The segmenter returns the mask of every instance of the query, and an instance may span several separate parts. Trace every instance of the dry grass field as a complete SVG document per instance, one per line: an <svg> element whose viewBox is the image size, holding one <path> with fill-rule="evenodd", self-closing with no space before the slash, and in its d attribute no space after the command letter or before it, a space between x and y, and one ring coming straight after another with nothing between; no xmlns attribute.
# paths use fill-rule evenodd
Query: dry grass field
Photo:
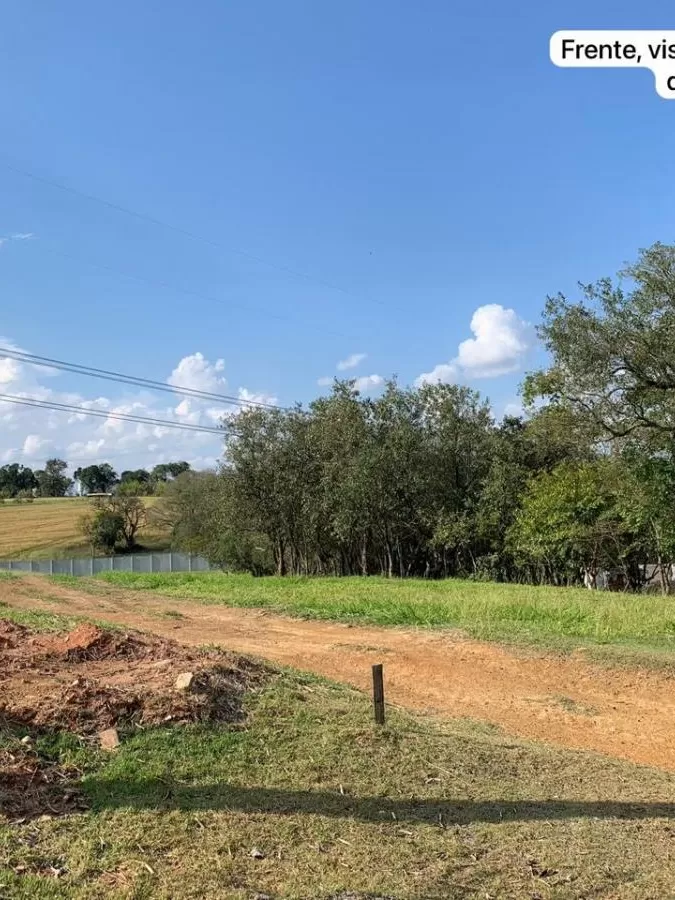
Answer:
<svg viewBox="0 0 675 900"><path fill-rule="evenodd" d="M83 538L78 526L79 520L92 508L88 498L74 498L37 499L32 502L17 503L12 501L0 502L0 559L67 557L80 554L89 555L90 549ZM165 549L168 543L166 535L150 524L139 533L139 544L148 549ZM147 498L146 502L150 507L157 498Z"/></svg>

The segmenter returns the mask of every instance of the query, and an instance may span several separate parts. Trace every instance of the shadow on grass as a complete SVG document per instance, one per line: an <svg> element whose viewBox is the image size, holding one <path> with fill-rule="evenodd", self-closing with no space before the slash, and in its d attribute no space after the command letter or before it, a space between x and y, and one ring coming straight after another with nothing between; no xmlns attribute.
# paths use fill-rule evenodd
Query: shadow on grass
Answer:
<svg viewBox="0 0 675 900"><path fill-rule="evenodd" d="M124 779L100 779L93 777L86 780L85 790L95 810L118 808L196 811L203 810L288 815L305 814L358 819L369 822L391 821L448 825L455 824L558 820L589 818L634 820L662 818L675 819L675 804L655 802L645 803L616 801L548 800L516 800L498 799L487 801L441 799L435 800L396 800L383 797L360 797L316 791L297 791L269 788L249 788L230 785L193 786L161 779L134 780Z"/></svg>

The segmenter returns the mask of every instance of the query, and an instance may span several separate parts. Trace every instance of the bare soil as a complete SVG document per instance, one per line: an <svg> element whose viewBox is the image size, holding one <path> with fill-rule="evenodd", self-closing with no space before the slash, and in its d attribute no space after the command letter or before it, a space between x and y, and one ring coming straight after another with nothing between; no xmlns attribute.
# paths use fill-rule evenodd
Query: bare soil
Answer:
<svg viewBox="0 0 675 900"><path fill-rule="evenodd" d="M163 638L131 632L105 630L86 622L66 634L42 633L0 618L0 729L6 740L0 748L0 813L15 820L32 818L39 814L60 815L81 807L81 798L75 783L80 773L75 769L62 767L36 753L34 740L47 733L67 731L95 741L97 733L113 728L125 731L141 727L209 721L240 722L243 718L243 699L246 691L269 674L264 667L220 650L201 651ZM187 690L176 687L177 675L191 673Z"/></svg>
<svg viewBox="0 0 675 900"><path fill-rule="evenodd" d="M355 627L333 623L298 620L256 611L179 601L154 594L125 592L107 587L96 594L43 582L36 577L0 582L0 601L17 608L50 610L100 619L174 638L187 645L215 645L319 674L369 690L372 663L384 662L387 701L436 717L467 717L496 725L513 734L577 749L586 749L675 772L675 679L665 672L636 668L610 668L588 661L581 652L569 656L521 651L468 639L448 631L427 631L397 628ZM109 672L106 683L115 687L130 665L124 660L115 675ZM96 661L88 664L87 677L96 677ZM29 682L24 690L37 692L37 682Z"/></svg>
<svg viewBox="0 0 675 900"><path fill-rule="evenodd" d="M66 635L40 633L0 619L0 721L15 727L24 726L35 732L50 730L66 730L82 735L90 735L109 728L203 721L237 722L242 716L242 698L247 686L263 676L263 668L223 651L198 651L172 641L138 633L107 631L85 622ZM193 673L189 690L178 690L175 684L178 674Z"/></svg>

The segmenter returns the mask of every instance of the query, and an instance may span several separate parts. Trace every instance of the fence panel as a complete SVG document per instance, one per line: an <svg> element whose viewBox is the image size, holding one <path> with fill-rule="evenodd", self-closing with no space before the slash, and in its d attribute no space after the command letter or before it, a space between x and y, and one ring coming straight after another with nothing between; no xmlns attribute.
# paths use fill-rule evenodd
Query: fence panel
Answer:
<svg viewBox="0 0 675 900"><path fill-rule="evenodd" d="M132 561L132 571L135 573L152 573L153 569L152 566L153 558L152 554L144 555L132 555L131 559Z"/></svg>
<svg viewBox="0 0 675 900"><path fill-rule="evenodd" d="M204 558L188 553L166 553L132 554L108 557L87 557L34 560L0 560L0 569L21 572L32 572L40 574L67 575L82 577L89 577L107 571L142 573L205 572L215 568Z"/></svg>
<svg viewBox="0 0 675 900"><path fill-rule="evenodd" d="M171 553L154 553L151 558L152 572L161 573L167 573L171 572Z"/></svg>
<svg viewBox="0 0 675 900"><path fill-rule="evenodd" d="M100 558L93 558L93 574L98 574L103 572L112 571L113 565L113 557L102 557Z"/></svg>

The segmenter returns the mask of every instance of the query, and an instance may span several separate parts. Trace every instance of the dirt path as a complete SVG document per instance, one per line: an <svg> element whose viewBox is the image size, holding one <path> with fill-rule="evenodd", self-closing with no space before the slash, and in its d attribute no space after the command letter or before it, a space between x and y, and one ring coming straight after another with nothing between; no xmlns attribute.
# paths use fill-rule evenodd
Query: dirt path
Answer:
<svg viewBox="0 0 675 900"><path fill-rule="evenodd" d="M87 616L143 629L193 645L214 644L316 673L365 689L369 688L371 663L384 662L388 700L413 710L440 716L469 717L498 725L514 735L602 753L675 771L675 679L656 671L607 669L579 658L540 654L518 654L501 646L460 638L448 633L393 628L355 627L333 623L297 620L256 611L184 602L150 593L127 593L109 590L88 594L33 578L0 583L0 600L12 606ZM182 618L167 618L167 610L180 613Z"/></svg>

